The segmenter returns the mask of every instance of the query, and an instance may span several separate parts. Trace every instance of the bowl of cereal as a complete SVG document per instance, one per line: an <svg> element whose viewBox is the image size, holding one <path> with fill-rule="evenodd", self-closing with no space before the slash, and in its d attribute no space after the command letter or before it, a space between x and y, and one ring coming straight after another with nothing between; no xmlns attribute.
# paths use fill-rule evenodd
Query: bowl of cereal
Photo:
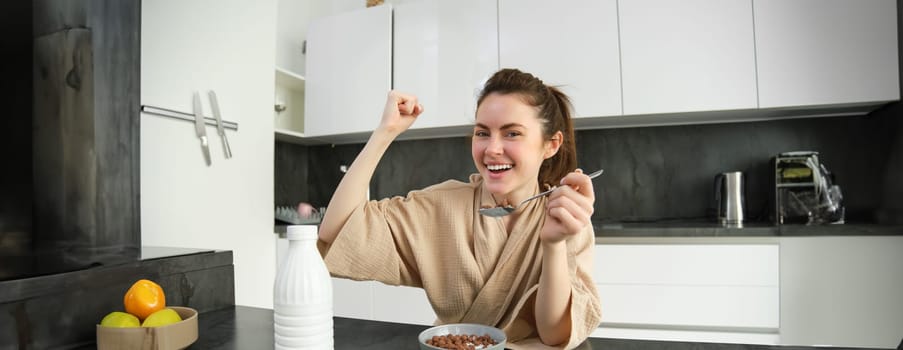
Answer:
<svg viewBox="0 0 903 350"><path fill-rule="evenodd" d="M418 338L420 345L420 349L424 350L459 349L504 349L507 338L504 332L497 328L480 324L464 323L435 326L421 332Z"/></svg>

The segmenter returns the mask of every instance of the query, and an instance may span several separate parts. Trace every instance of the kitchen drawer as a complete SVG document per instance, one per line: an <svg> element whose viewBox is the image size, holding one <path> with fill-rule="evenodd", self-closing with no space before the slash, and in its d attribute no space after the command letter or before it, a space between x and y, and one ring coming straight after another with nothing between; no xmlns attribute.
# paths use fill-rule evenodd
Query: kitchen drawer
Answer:
<svg viewBox="0 0 903 350"><path fill-rule="evenodd" d="M766 285L777 286L779 278L778 272L779 250L777 244L613 244L596 246L594 270L595 283L627 284L721 285Z"/></svg>
<svg viewBox="0 0 903 350"><path fill-rule="evenodd" d="M777 286L758 286L630 285L597 284L603 311L603 325L637 325L660 326L664 328L711 329L744 329L752 331L775 331L779 326L779 290Z"/></svg>
<svg viewBox="0 0 903 350"><path fill-rule="evenodd" d="M613 244L596 246L593 277L599 291L603 312L603 326L681 329L734 330L757 332L776 332L779 326L780 305L779 274L779 248L777 244Z"/></svg>

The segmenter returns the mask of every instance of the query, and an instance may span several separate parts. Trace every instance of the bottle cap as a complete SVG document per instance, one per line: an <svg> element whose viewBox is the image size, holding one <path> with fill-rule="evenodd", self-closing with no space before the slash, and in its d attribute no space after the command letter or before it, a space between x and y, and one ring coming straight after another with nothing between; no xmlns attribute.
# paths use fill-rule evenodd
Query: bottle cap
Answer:
<svg viewBox="0 0 903 350"><path fill-rule="evenodd" d="M318 239L318 226L314 225L291 225L287 227L287 232L286 237L290 240L314 240Z"/></svg>

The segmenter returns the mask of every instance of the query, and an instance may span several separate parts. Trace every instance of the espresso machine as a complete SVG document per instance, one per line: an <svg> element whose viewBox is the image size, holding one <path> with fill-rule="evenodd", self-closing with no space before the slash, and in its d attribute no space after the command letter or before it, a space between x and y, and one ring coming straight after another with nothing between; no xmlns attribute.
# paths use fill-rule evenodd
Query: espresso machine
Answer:
<svg viewBox="0 0 903 350"><path fill-rule="evenodd" d="M841 203L842 197L840 187L834 184L834 177L819 160L818 152L808 151L783 152L773 158L774 173L775 175L773 203L773 220L776 225L793 224L839 224L844 222L844 208Z"/></svg>

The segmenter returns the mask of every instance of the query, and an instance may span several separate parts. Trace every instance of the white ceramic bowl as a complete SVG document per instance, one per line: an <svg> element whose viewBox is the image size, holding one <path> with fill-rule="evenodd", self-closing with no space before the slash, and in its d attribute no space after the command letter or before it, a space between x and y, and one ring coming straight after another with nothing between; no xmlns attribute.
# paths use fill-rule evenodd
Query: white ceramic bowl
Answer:
<svg viewBox="0 0 903 350"><path fill-rule="evenodd" d="M492 346L486 347L481 349L496 349L500 350L504 349L507 338L504 332L497 328L479 324L451 324L436 326L423 331L418 337L420 345L420 349L425 350L430 350L443 349L426 344L426 341L430 339L434 336L453 335L474 335L481 336L487 334L498 343Z"/></svg>

